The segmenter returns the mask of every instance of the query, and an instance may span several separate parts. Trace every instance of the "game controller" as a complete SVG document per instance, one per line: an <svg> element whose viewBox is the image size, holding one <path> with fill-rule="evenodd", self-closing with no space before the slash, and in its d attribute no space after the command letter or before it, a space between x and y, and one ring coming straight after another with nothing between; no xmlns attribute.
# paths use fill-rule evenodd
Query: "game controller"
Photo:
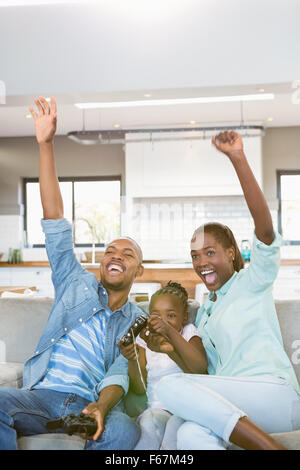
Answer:
<svg viewBox="0 0 300 470"><path fill-rule="evenodd" d="M133 335L135 338L146 325L147 323L147 317L142 315L138 317L137 317L135 321L131 327L129 329L126 335L122 338L123 340L123 346L127 346L133 342Z"/></svg>
<svg viewBox="0 0 300 470"><path fill-rule="evenodd" d="M96 432L98 427L95 419L87 415L81 413L78 415L72 414L66 415L59 419L49 420L46 425L47 429L50 431L59 429L63 429L63 431L69 435L76 433L80 433L85 435L87 439L92 437Z"/></svg>

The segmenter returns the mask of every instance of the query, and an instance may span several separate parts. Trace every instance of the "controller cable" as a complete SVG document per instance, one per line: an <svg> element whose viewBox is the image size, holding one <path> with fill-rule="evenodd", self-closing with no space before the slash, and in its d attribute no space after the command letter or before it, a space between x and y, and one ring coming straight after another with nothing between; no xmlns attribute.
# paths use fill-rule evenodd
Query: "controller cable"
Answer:
<svg viewBox="0 0 300 470"><path fill-rule="evenodd" d="M149 401L149 397L147 392L147 388L145 384L144 380L139 361L138 354L136 347L136 339L132 327L131 329L131 334L132 334L134 350L137 363L140 376L147 398ZM149 409L151 414L154 425L156 435L158 439L158 442L161 443L162 438L161 433L160 433L158 424L157 419L154 415L153 411L151 407L147 408ZM160 446L160 448L156 450L162 450Z"/></svg>

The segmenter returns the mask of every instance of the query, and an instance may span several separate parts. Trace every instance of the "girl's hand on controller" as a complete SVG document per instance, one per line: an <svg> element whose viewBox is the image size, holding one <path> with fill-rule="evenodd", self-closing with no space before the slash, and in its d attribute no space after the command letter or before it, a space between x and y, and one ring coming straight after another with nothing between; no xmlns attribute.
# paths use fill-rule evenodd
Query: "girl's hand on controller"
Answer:
<svg viewBox="0 0 300 470"><path fill-rule="evenodd" d="M150 315L147 324L149 327L150 331L163 335L167 339L169 339L168 336L170 329L172 326L166 322L160 317L156 315Z"/></svg>
<svg viewBox="0 0 300 470"><path fill-rule="evenodd" d="M137 360L133 342L129 344L130 345L124 346L123 341L124 343L124 339L121 339L121 340L118 344L119 347L122 355L129 361L135 361ZM137 355L139 351L139 346L136 344L135 344Z"/></svg>
<svg viewBox="0 0 300 470"><path fill-rule="evenodd" d="M167 340L163 335L152 332L149 328L146 328L141 331L140 336L147 344L148 348L153 351L155 352L166 353L173 352L174 350L173 346Z"/></svg>

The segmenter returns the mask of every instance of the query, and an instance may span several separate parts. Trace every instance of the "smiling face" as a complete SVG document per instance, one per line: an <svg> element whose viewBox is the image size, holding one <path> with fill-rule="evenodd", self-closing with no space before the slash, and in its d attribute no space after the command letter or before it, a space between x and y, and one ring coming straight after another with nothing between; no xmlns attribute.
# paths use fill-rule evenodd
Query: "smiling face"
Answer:
<svg viewBox="0 0 300 470"><path fill-rule="evenodd" d="M230 279L234 272L233 259L234 259L235 251L233 247L228 248L224 248L223 245L216 240L212 233L202 233L202 234L193 238L191 244L191 254L194 270L202 280L209 291L215 291L219 289Z"/></svg>
<svg viewBox="0 0 300 470"><path fill-rule="evenodd" d="M171 294L160 294L153 297L150 304L149 311L150 315L156 315L158 316L167 323L174 327L177 331L181 331L182 328L187 319L187 313L181 300L177 295Z"/></svg>
<svg viewBox="0 0 300 470"><path fill-rule="evenodd" d="M110 243L106 249L100 266L100 276L102 284L106 289L117 290L127 290L129 291L134 280L137 276L141 276L143 272L142 261L142 254L138 245L132 240L125 238L120 238Z"/></svg>

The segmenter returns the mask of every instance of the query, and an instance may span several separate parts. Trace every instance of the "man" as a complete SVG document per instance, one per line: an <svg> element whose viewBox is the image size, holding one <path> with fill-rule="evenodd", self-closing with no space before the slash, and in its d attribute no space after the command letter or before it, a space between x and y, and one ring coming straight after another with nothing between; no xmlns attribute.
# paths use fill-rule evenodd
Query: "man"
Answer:
<svg viewBox="0 0 300 470"><path fill-rule="evenodd" d="M87 441L86 449L133 449L139 438L139 428L123 411L122 397L128 392L127 360L120 354L118 343L141 312L136 306L128 302L128 295L134 279L143 273L141 249L135 241L125 237L112 241L106 249L100 269L101 282L81 266L74 255L71 224L63 217L63 204L55 167L53 143L57 120L56 103L52 97L50 106L42 96L35 100L38 113L31 106L30 110L34 119L36 136L40 149L39 176L43 216L42 224L46 239L46 248L52 272L52 278L55 289L55 300L45 330L33 355L24 365L23 389L0 388L0 449L17 449L17 436L47 433L46 424L49 419L57 419L66 414L82 412L95 418L98 426L93 438Z"/></svg>

